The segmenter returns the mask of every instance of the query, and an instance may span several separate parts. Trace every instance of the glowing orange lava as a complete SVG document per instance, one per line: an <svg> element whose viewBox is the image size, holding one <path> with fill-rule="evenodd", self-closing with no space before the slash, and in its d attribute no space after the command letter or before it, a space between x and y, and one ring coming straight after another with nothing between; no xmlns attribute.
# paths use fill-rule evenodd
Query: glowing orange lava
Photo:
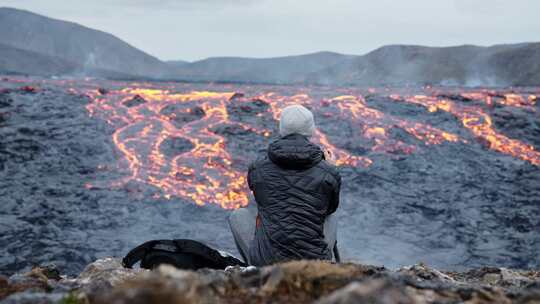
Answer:
<svg viewBox="0 0 540 304"><path fill-rule="evenodd" d="M468 143L455 134L430 125L384 113L369 106L357 89L336 88L334 97L313 97L308 88L292 88L287 95L284 88L277 89L243 86L243 90L252 90L243 102L235 98L245 94L235 94L236 85L205 85L206 90L191 91L194 85L171 83L137 83L107 82L110 86L118 89L105 90L99 89L99 83L89 79L82 84L74 80L59 80L51 83L65 86L70 94L83 94L89 96L91 100L87 107L89 114L104 120L114 128L112 139L121 156L118 167L126 172L125 177L114 184L119 187L130 182L152 185L159 189L162 197L168 198L177 197L190 199L198 205L216 204L226 209L232 209L246 206L249 202L245 168L237 170L252 160L242 159L240 167L227 150L225 137L214 132L215 127L232 123L228 111L228 106L242 106L245 100L258 100L269 105L268 109L253 115L273 118L277 123L281 110L288 105L301 104L318 112L318 118L346 120L354 137L366 139L371 153L361 157L336 145L330 136L320 129L316 131L312 140L319 145L330 155L337 165L361 168L370 166L374 161L368 156L383 153L388 156L413 153L431 146L447 143ZM449 98L437 97L441 92L431 87L425 87L423 93L402 96L389 88L369 88L363 93L374 94L387 94L394 100L422 105L429 112L445 111L461 120L462 125L493 150L540 165L540 153L531 146L505 136L495 131L490 116L477 103L489 108L495 105L521 108L536 112L537 95L524 95L511 92L501 93L489 90L469 90L455 94L465 99L458 104ZM235 126L266 138L274 134L275 130L234 121ZM400 141L392 134L397 128L409 134L421 144L411 144ZM333 134L342 138L343 134Z"/></svg>
<svg viewBox="0 0 540 304"><path fill-rule="evenodd" d="M404 101L421 105L425 107L432 112L440 110L450 113L462 121L463 126L470 130L476 137L487 143L490 149L528 161L535 165L540 165L540 152L536 151L532 145L528 145L518 140L511 139L495 131L492 125L491 117L479 107L460 105L448 100L422 95L415 95L417 96L406 97ZM506 105L517 106L521 106L525 102L523 98L512 95L506 95ZM393 94L392 98L399 101L402 98Z"/></svg>

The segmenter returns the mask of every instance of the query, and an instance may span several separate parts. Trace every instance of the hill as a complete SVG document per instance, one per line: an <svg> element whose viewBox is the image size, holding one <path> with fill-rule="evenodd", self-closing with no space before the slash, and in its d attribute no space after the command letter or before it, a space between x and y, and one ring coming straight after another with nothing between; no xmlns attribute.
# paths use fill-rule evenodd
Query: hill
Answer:
<svg viewBox="0 0 540 304"><path fill-rule="evenodd" d="M156 58L141 51L110 34L82 26L75 23L53 19L26 11L10 8L0 8L0 41L4 44L16 48L45 55L50 57L57 58L88 69L103 69L132 75L150 77L159 77L167 73L168 66ZM35 70L40 72L40 66L36 66Z"/></svg>
<svg viewBox="0 0 540 304"><path fill-rule="evenodd" d="M326 52L271 58L216 57L193 62L179 60L164 62L134 47L110 34L73 23L49 18L26 11L10 8L0 8L0 55L0 72L39 75L73 74L122 78L145 78L203 82L221 82L291 84L354 85L362 86L434 84L476 86L480 85L503 86L529 86L540 85L540 43L527 43L486 47L468 45L449 47L431 47L411 45L395 45L385 46L360 56Z"/></svg>
<svg viewBox="0 0 540 304"><path fill-rule="evenodd" d="M483 47L467 45L452 47L432 47L399 45L385 46L363 56L359 56L307 76L304 82L311 83L334 84L373 85L436 84L451 85L466 85L470 86L483 85L540 85L540 43L524 43L526 44L500 45L488 47Z"/></svg>
<svg viewBox="0 0 540 304"><path fill-rule="evenodd" d="M263 58L219 57L211 58L183 65L178 70L174 75L178 79L197 81L222 81L256 83L275 83L282 84L304 82L306 75L335 65L347 60L356 56L345 55L329 52L319 52L317 53L295 56L291 56L272 58Z"/></svg>
<svg viewBox="0 0 540 304"><path fill-rule="evenodd" d="M11 74L46 75L68 74L73 72L79 68L77 64L70 63L64 60L34 52L20 49L6 45L0 43L0 72L6 74Z"/></svg>

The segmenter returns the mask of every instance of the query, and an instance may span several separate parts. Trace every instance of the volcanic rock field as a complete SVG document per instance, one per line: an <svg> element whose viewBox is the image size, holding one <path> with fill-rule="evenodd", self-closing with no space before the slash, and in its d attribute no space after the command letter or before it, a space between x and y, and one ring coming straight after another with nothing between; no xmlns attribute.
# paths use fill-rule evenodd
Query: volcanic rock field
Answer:
<svg viewBox="0 0 540 304"><path fill-rule="evenodd" d="M191 238L236 254L232 236L228 229L227 216L231 209L254 204L244 181L247 167L277 135L277 120L281 108L292 103L304 104L315 113L318 130L313 140L331 153L343 176L338 241L344 260L393 268L423 262L440 269L461 270L473 267L491 266L527 269L540 268L540 143L539 88L469 88L447 87L364 88L175 83L171 82L126 82L86 79L82 80L11 77L0 80L0 269L6 275L29 269L32 265L54 263L67 274L78 274L86 265L101 257L122 256L134 246L151 239Z"/></svg>

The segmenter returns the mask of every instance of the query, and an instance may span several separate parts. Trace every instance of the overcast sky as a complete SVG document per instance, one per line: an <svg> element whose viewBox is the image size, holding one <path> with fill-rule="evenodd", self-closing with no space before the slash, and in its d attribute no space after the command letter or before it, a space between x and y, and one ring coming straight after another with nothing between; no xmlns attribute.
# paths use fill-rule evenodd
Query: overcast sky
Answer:
<svg viewBox="0 0 540 304"><path fill-rule="evenodd" d="M31 10L54 18L68 20L111 33L133 45L161 59L168 60L174 59L195 60L217 56L270 57L308 53L325 50L351 54L363 54L383 45L392 44L419 44L433 46L468 44L486 45L532 41L540 41L540 0L152 0L0 0L0 5Z"/></svg>

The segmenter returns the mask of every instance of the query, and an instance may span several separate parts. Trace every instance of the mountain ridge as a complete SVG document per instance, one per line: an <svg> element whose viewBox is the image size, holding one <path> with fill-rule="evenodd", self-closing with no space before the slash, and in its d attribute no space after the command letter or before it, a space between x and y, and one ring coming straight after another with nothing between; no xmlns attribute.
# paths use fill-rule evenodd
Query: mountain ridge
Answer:
<svg viewBox="0 0 540 304"><path fill-rule="evenodd" d="M160 77L166 74L167 65L156 58L132 46L128 43L107 32L92 29L76 23L51 18L24 10L2 7L0 11L0 40L3 44L28 51L35 52L54 57L58 57L77 64L82 67L92 69L101 69L138 76Z"/></svg>
<svg viewBox="0 0 540 304"><path fill-rule="evenodd" d="M540 85L540 43L534 42L480 46L468 44L455 46L387 45L362 55L352 55L323 51L306 54L266 58L234 57L236 56L212 57L191 62L181 60L163 61L136 48L112 34L72 22L51 18L16 8L0 7L0 33L1 49L0 72L40 75L83 75L103 77L183 81L196 82L223 82L277 84L354 85L366 86L389 85L417 85L430 84L475 86L479 85L502 86L523 86ZM31 61L35 66L28 66Z"/></svg>

